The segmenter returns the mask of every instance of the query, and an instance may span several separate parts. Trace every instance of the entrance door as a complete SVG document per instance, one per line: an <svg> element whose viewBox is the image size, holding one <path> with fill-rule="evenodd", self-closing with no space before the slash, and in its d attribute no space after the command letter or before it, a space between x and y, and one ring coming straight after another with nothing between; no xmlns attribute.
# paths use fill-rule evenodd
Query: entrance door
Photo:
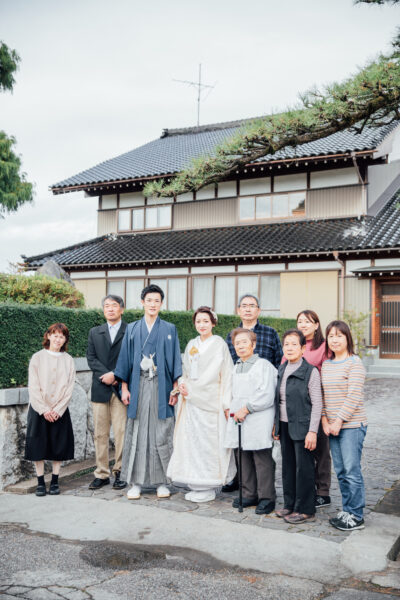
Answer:
<svg viewBox="0 0 400 600"><path fill-rule="evenodd" d="M400 358L400 283L383 283L381 286L381 318L380 341L380 356L383 358Z"/></svg>

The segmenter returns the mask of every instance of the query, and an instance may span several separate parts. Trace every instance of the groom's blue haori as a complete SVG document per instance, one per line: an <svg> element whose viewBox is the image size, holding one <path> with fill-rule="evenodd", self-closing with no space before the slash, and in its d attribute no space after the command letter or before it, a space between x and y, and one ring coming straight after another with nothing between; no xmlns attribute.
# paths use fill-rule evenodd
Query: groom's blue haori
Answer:
<svg viewBox="0 0 400 600"><path fill-rule="evenodd" d="M115 371L115 377L128 383L131 396L130 403L128 407L128 418L134 419L137 413L140 376L140 364L144 355L155 354L153 361L157 367L158 383L158 416L161 420L174 416L174 407L169 405L169 399L173 384L182 374L181 356L178 336L176 326L157 317L149 336L144 317L128 325L123 339Z"/></svg>

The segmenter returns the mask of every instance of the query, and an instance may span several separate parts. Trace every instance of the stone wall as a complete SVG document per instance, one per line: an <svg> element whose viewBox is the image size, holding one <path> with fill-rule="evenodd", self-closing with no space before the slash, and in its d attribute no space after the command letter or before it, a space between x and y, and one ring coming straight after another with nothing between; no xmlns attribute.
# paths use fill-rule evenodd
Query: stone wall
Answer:
<svg viewBox="0 0 400 600"><path fill-rule="evenodd" d="M29 398L27 388L0 389L0 490L8 486L33 475L34 471L33 463L23 459L24 453L26 430L26 422ZM93 428L93 419L90 399L91 393L91 381L92 375L85 358L76 358L75 363L77 372L75 385L71 401L69 405L75 440L75 461L81 461L94 455Z"/></svg>

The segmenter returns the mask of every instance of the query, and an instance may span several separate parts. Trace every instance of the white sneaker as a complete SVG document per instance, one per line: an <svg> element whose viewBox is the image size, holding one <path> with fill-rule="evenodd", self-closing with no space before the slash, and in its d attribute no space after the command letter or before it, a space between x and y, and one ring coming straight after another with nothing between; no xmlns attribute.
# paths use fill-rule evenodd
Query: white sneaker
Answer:
<svg viewBox="0 0 400 600"><path fill-rule="evenodd" d="M170 491L167 486L162 484L163 485L158 486L157 491L157 497L160 498L167 498L171 496Z"/></svg>
<svg viewBox="0 0 400 600"><path fill-rule="evenodd" d="M215 500L216 495L215 490L206 490L204 491L194 491L190 492L190 497L187 499L189 500L196 503L209 502ZM185 498L186 500L186 495Z"/></svg>
<svg viewBox="0 0 400 600"><path fill-rule="evenodd" d="M185 494L185 500L190 501L191 501L192 495L193 495L193 491L191 491Z"/></svg>
<svg viewBox="0 0 400 600"><path fill-rule="evenodd" d="M128 490L127 494L127 498L132 500L137 499L139 499L141 495L141 486L137 484L135 484Z"/></svg>

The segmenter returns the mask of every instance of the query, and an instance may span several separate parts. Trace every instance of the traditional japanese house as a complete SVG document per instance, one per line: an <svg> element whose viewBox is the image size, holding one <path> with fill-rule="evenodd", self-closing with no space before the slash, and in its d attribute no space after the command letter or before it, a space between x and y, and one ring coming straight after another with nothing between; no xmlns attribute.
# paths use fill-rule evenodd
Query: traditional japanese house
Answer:
<svg viewBox="0 0 400 600"><path fill-rule="evenodd" d="M184 310L208 303L219 313L233 313L240 295L248 291L259 296L263 315L294 317L302 308L312 308L320 315L323 326L346 310L370 313L365 332L367 344L379 348L380 357L400 357L400 215L397 192L400 187L400 126L396 123L377 128L365 128L360 134L347 130L296 148L289 148L248 165L226 181L170 199L145 198L142 192L145 182L157 178L170 179L190 163L191 159L212 152L216 145L237 131L243 121L180 129L165 129L160 138L51 186L55 196L84 190L86 195L98 197L98 237L72 246L24 258L27 268L35 269L51 258L65 269L85 296L88 306L99 306L102 297L108 292L123 296L128 308L140 307L139 292L147 282L158 283L166 291L165 309Z"/></svg>

